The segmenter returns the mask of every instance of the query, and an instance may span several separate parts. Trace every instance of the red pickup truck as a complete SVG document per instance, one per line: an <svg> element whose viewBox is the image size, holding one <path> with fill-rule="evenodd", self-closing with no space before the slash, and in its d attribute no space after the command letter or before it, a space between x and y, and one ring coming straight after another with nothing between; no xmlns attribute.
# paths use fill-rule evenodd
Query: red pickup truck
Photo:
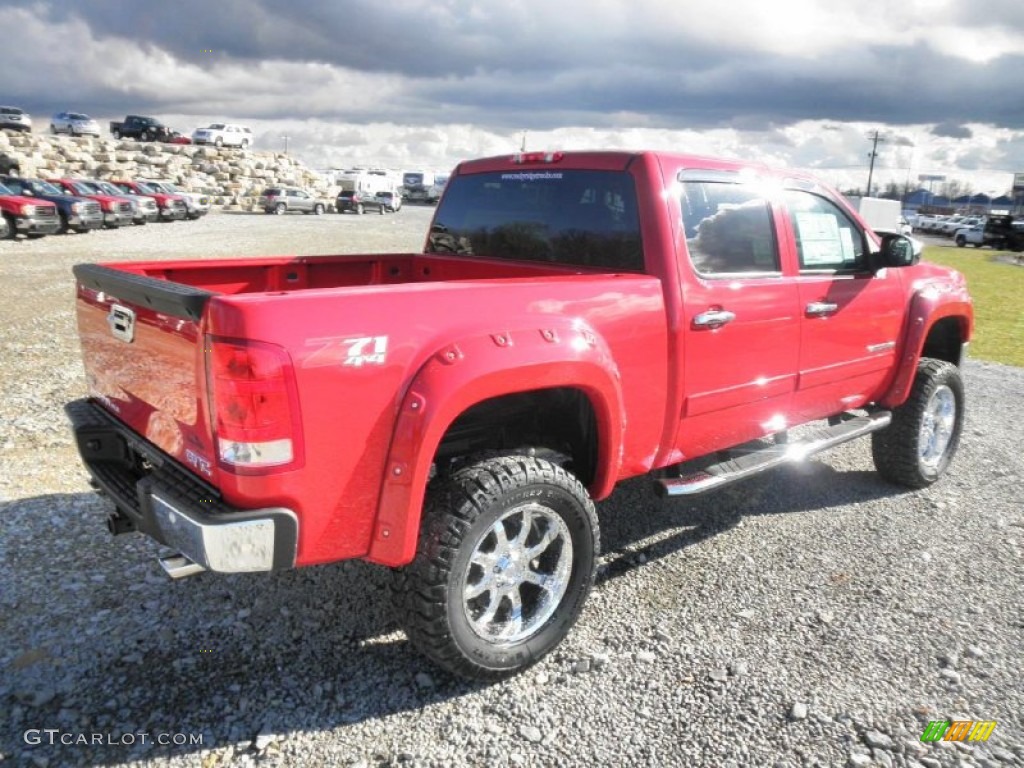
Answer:
<svg viewBox="0 0 1024 768"><path fill-rule="evenodd" d="M883 477L903 486L922 488L940 478L958 448L965 393L958 368L973 327L972 303L961 274L919 261L920 245L903 235L874 235L842 197L810 177L741 163L654 152L526 153L464 162L452 174L421 253L77 265L77 316L90 396L68 406L80 453L96 484L117 507L107 523L114 534L138 530L182 553L162 561L169 573L265 571L360 558L394 568L398 614L415 646L460 676L497 680L534 662L560 642L576 619L593 582L600 535L593 505L625 478L648 474L669 496L707 491L870 433L875 465Z"/></svg>

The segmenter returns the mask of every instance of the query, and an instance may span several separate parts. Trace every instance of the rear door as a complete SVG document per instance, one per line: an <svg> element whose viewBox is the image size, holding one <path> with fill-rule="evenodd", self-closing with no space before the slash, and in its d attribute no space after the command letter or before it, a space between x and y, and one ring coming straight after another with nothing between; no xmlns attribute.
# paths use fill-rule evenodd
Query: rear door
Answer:
<svg viewBox="0 0 1024 768"><path fill-rule="evenodd" d="M810 189L790 189L785 192L787 238L799 269L798 286L801 313L800 374L794 406L795 418L803 421L827 416L862 405L877 396L895 365L896 348L904 313L903 300L904 294L899 269L871 270L869 252L878 246L850 214L823 193Z"/></svg>
<svg viewBox="0 0 1024 768"><path fill-rule="evenodd" d="M779 244L779 216L762 188L731 173L683 171L681 207L686 249L681 266L684 317L683 368L684 406L676 444L685 456L701 455L786 428L787 411L796 385L800 326L795 278L784 273Z"/></svg>

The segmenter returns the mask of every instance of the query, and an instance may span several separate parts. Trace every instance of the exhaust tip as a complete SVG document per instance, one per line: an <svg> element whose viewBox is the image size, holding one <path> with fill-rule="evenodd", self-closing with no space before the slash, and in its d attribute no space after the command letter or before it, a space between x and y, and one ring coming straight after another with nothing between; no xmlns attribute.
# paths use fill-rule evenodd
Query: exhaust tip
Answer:
<svg viewBox="0 0 1024 768"><path fill-rule="evenodd" d="M166 573L173 579L178 580L204 572L206 569L183 555L178 554L158 558L159 563Z"/></svg>

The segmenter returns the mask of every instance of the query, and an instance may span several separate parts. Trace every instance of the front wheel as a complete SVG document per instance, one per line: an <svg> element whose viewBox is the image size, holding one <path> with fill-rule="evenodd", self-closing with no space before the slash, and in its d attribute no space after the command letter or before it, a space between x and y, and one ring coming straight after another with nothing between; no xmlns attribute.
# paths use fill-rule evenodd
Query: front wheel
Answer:
<svg viewBox="0 0 1024 768"><path fill-rule="evenodd" d="M121 132L118 130L112 130L112 135L115 140L120 140L121 138Z"/></svg>
<svg viewBox="0 0 1024 768"><path fill-rule="evenodd" d="M395 588L399 617L411 642L433 661L456 675L479 680L499 680L533 665L563 640L577 619L593 583L599 546L599 531L594 506L582 484L560 466L539 458L517 455L484 460L457 471L449 479L436 481L428 492L416 560L396 573Z"/></svg>
<svg viewBox="0 0 1024 768"><path fill-rule="evenodd" d="M955 241L957 246L963 248L966 244L966 238L963 235L957 236Z"/></svg>
<svg viewBox="0 0 1024 768"><path fill-rule="evenodd" d="M277 203L273 210L276 215L281 215L285 214L286 210L286 205L282 203Z"/></svg>
<svg viewBox="0 0 1024 768"><path fill-rule="evenodd" d="M883 477L891 482L912 488L923 488L937 481L947 468L958 448L963 424L965 396L959 368L948 362L929 358L921 358L910 396L904 404L894 409L891 426L872 434L872 455L877 470Z"/></svg>
<svg viewBox="0 0 1024 768"><path fill-rule="evenodd" d="M323 214L325 209L323 204L319 204L314 205L313 214L318 216Z"/></svg>
<svg viewBox="0 0 1024 768"><path fill-rule="evenodd" d="M140 135L140 140L144 142L150 141L150 134L146 131L142 131Z"/></svg>

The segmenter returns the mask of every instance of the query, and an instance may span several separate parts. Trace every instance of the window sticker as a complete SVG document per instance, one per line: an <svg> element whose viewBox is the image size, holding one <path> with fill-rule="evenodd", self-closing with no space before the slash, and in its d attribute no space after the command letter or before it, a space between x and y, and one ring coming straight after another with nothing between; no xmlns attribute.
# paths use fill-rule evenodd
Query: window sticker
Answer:
<svg viewBox="0 0 1024 768"><path fill-rule="evenodd" d="M851 238L848 248L840 241L840 232L836 218L832 213L797 212L795 216L797 227L797 234L802 250L802 261L805 266L813 266L834 264L846 261L846 254L852 254L853 246Z"/></svg>

